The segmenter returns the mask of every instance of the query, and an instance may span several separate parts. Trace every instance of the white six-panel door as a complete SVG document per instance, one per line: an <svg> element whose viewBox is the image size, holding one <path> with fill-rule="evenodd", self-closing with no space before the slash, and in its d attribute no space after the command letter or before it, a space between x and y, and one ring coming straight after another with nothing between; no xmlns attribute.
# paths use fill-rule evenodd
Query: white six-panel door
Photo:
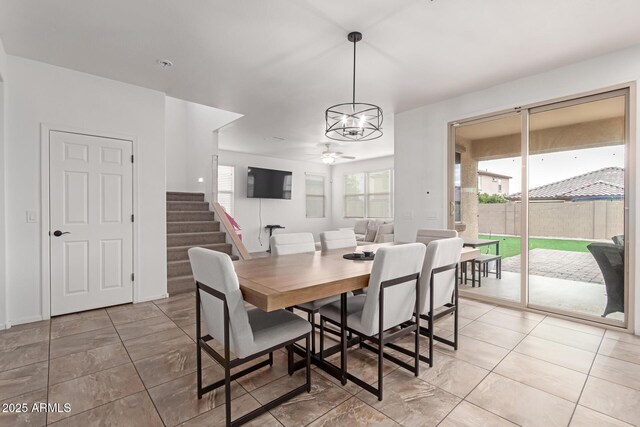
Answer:
<svg viewBox="0 0 640 427"><path fill-rule="evenodd" d="M54 131L50 131L50 226L51 316L125 303L132 301L133 284L132 163L132 141Z"/></svg>

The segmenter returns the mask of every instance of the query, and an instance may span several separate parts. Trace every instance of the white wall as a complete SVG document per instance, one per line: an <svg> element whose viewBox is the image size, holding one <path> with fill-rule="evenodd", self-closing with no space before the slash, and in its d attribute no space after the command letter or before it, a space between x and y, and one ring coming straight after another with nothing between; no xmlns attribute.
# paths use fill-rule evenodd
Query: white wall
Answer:
<svg viewBox="0 0 640 427"><path fill-rule="evenodd" d="M395 116L395 175L396 179L395 216L396 239L408 240L414 237L417 229L421 227L442 227L446 225L447 203L446 193L447 185L447 123L473 116L593 90L640 79L640 45L631 48L497 86L402 113ZM640 291L636 286L640 277L640 253L637 249L638 231L635 225L640 215L640 208L635 194L630 194L629 202L633 209L631 219L636 244L635 259L637 266L635 276L631 278L631 286L636 287L635 298L636 313L640 312ZM640 109L636 101L631 113L638 123ZM640 332L640 315L635 315L635 330ZM636 165L640 165L640 150L636 150ZM638 140L637 133L632 143L637 148ZM640 188L637 173L635 179L636 188Z"/></svg>
<svg viewBox="0 0 640 427"><path fill-rule="evenodd" d="M47 241L41 241L41 226L48 219L40 217L40 223L26 223L25 210L35 210L41 214L40 162L41 124L58 125L82 129L98 134L102 131L135 138L134 150L137 154L135 177L139 185L136 218L137 233L135 237L139 255L134 261L136 274L134 299L138 301L161 297L166 294L165 174L164 120L165 112L165 97L163 93L17 57L7 56L11 82L6 91L6 110L8 119L6 125L6 194L7 260L9 320L14 324L37 320L42 317L41 266L40 249Z"/></svg>
<svg viewBox="0 0 640 427"><path fill-rule="evenodd" d="M166 191L204 192L208 198L211 191L212 173L212 157L218 153L218 138L217 129L241 117L242 115L166 96L165 111L166 168ZM201 177L205 180L201 183L197 180Z"/></svg>
<svg viewBox="0 0 640 427"><path fill-rule="evenodd" d="M355 219L349 218L344 218L344 176L351 173L375 171L394 168L394 156L386 156L377 158L339 164L331 166L332 186L332 228L351 227L355 224Z"/></svg>
<svg viewBox="0 0 640 427"><path fill-rule="evenodd" d="M281 232L312 232L317 241L319 232L331 229L330 208L330 168L324 164L281 159L236 152L220 150L219 155L219 164L235 166L234 218L242 228L243 241L249 252L265 251L269 246L268 232L260 228L259 209L260 199L247 199L247 168L251 166L272 169L293 171L292 194L291 200L284 200L262 199L262 227L268 224L278 224L287 228ZM306 218L305 177L306 171L326 176L325 185L326 202L325 211L327 216L323 218ZM257 239L261 235L262 245Z"/></svg>
<svg viewBox="0 0 640 427"><path fill-rule="evenodd" d="M5 329L7 320L7 310L8 304L7 299L6 280L5 259L6 255L5 218L5 107L4 96L7 83L7 63L6 54L0 39L0 329Z"/></svg>

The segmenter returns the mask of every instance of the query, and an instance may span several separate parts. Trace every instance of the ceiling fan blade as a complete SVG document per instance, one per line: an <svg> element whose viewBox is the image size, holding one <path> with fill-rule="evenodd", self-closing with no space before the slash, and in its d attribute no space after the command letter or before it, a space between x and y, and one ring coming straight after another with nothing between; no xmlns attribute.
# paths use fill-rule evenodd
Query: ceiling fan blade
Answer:
<svg viewBox="0 0 640 427"><path fill-rule="evenodd" d="M357 158L353 156L349 156L341 155L342 156L338 156L343 159L355 160Z"/></svg>

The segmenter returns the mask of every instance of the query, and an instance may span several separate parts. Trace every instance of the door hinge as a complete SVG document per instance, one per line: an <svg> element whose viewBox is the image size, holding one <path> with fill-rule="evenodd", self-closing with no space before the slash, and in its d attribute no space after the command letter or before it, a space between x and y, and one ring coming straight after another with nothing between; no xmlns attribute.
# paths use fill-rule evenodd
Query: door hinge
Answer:
<svg viewBox="0 0 640 427"><path fill-rule="evenodd" d="M131 163L134 163L134 155L131 155Z"/></svg>
<svg viewBox="0 0 640 427"><path fill-rule="evenodd" d="M135 278L134 273L131 273L131 281L134 281Z"/></svg>
<svg viewBox="0 0 640 427"><path fill-rule="evenodd" d="M134 214L131 214L131 222L134 222Z"/></svg>

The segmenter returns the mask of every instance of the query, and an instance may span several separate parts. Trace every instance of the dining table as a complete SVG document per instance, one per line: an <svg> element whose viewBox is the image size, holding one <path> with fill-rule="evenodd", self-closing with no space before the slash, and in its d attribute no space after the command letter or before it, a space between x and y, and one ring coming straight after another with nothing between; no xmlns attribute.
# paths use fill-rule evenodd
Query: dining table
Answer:
<svg viewBox="0 0 640 427"><path fill-rule="evenodd" d="M373 262L365 260L348 260L343 258L344 254L359 251L371 251L376 252L378 248L402 244L397 242L390 242L324 251L320 251L282 256L272 256L233 261L241 291L245 301L265 311L269 312L290 307L323 298L360 290L367 288ZM480 254L477 248L462 247L460 263L476 258Z"/></svg>
<svg viewBox="0 0 640 427"><path fill-rule="evenodd" d="M379 248L402 244L398 242L388 242L333 250L277 256L272 256L233 261L243 297L245 301L266 312L270 312L282 309L289 309L297 305L332 296L340 296L341 306L341 323L346 324L346 302L348 293L365 289L368 285L373 262L366 260L349 260L342 257L348 253L369 251L376 252ZM311 354L311 362L346 385L345 372L326 362L326 358L341 351L341 365L346 367L346 358L347 348L359 342L357 338L348 339L345 330L341 327L340 336L340 344L324 350L321 354ZM479 249L462 247L460 261L463 263L479 256ZM303 367L303 360L295 364L297 369ZM302 349L296 348L298 354L303 355Z"/></svg>

